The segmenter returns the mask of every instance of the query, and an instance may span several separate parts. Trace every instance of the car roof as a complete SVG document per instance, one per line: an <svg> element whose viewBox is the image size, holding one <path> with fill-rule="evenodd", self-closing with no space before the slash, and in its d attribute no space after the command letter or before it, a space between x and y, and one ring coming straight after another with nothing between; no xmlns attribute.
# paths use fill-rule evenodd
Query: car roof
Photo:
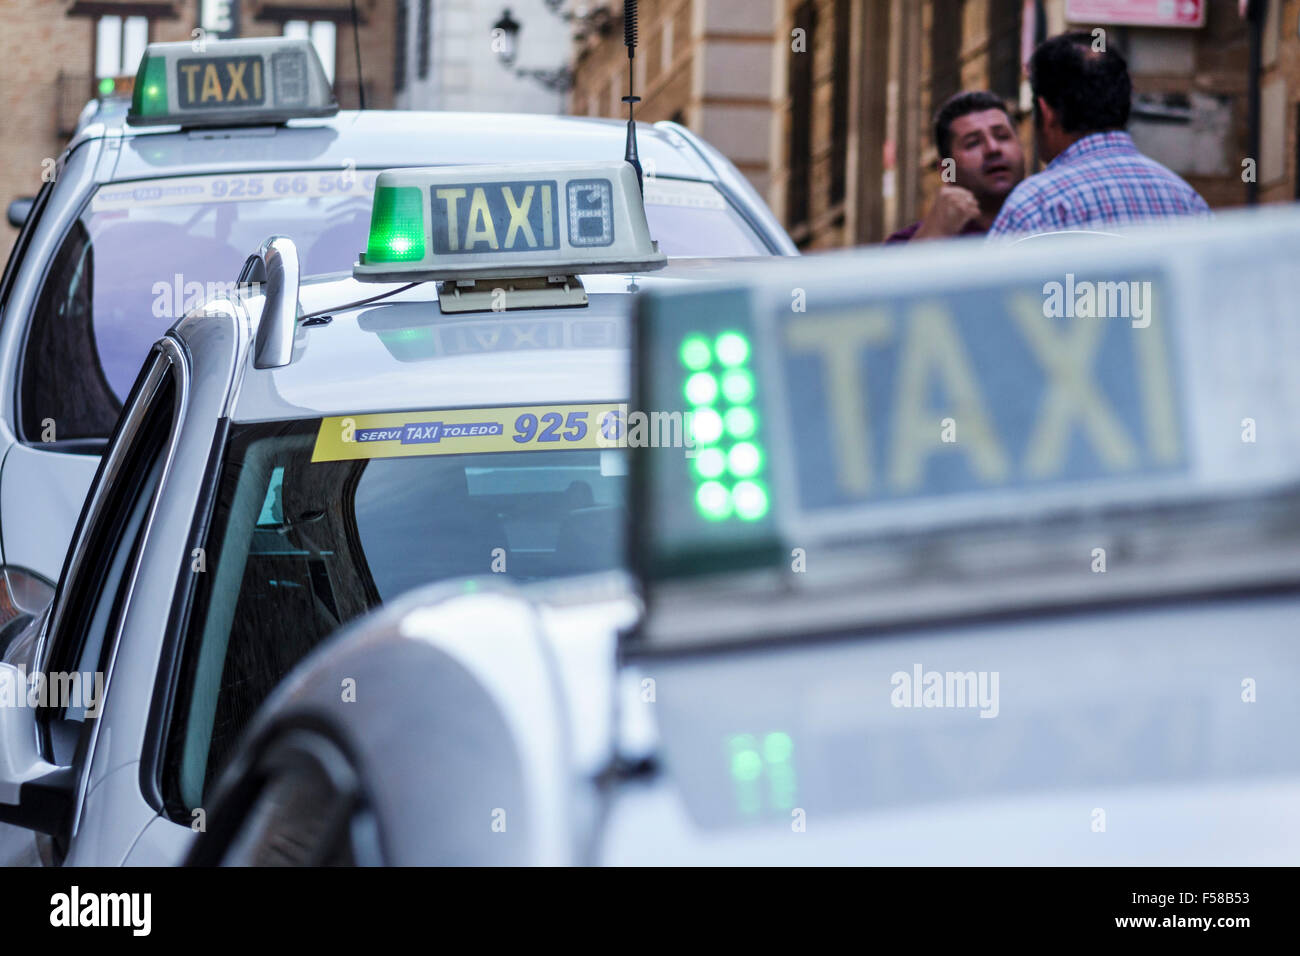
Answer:
<svg viewBox="0 0 1300 956"><path fill-rule="evenodd" d="M362 168L497 163L505 161L589 161L595 158L622 159L626 146L626 123L610 119L530 114L366 110L341 112L327 119L295 120L280 126L256 126L183 130L178 127L132 128L108 112L85 124L68 148L88 140L121 136L119 156L110 180L118 181L186 174L218 173L251 169ZM659 176L714 181L719 177L695 146L671 124L638 125L638 149L643 165Z"/></svg>
<svg viewBox="0 0 1300 956"><path fill-rule="evenodd" d="M589 297L588 306L447 315L438 307L436 284L428 281L404 290L402 284L361 283L344 273L305 281L299 293L304 316L327 311L329 323L300 326L292 362L279 368L256 369L250 355L230 417L237 422L275 421L322 416L425 409L625 401L629 393L630 295L647 288L718 279L739 260L673 260L663 271L640 275L593 275L581 277ZM176 332L188 341L198 341L196 330L206 319L199 315L180 322ZM346 306L384 293L395 293L369 305Z"/></svg>

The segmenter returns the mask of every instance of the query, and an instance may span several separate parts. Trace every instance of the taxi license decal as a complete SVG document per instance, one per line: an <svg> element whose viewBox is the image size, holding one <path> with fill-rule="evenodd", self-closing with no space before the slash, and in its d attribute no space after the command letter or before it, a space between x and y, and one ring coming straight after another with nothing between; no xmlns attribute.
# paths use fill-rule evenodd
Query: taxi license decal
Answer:
<svg viewBox="0 0 1300 956"><path fill-rule="evenodd" d="M371 328L367 316L363 314L358 323L362 331L373 332L391 355L399 361L424 361L432 357L528 350L627 348L631 332L625 322L594 319L544 319L505 321L499 320L431 325L420 315L421 323L403 327ZM406 307L398 304L387 308L393 312ZM418 315L421 307L417 306L411 312Z"/></svg>
<svg viewBox="0 0 1300 956"><path fill-rule="evenodd" d="M1106 478L1131 478L1186 471L1187 461L1170 330L1158 319L1141 328L1122 318L1056 320L1045 317L1042 294L1012 289L977 297L915 297L910 301L802 316L788 321L783 331L787 421L799 453L793 456L800 502L807 512L886 499L911 498Z"/></svg>
<svg viewBox="0 0 1300 956"><path fill-rule="evenodd" d="M91 205L91 212L127 210L139 207L173 206L199 202L212 203L242 202L276 198L314 198L326 196L372 196L378 172L342 169L298 172L257 173L166 178L119 183L103 187L96 193Z"/></svg>
<svg viewBox="0 0 1300 956"><path fill-rule="evenodd" d="M647 175L644 186L644 201L645 205L722 210L727 208L726 202L714 187L707 183L698 183L685 180L656 180Z"/></svg>
<svg viewBox="0 0 1300 956"><path fill-rule="evenodd" d="M620 403L527 406L364 414L322 418L312 457L312 462L539 450L543 451L618 448L622 425Z"/></svg>
<svg viewBox="0 0 1300 956"><path fill-rule="evenodd" d="M448 184L431 187L432 219L431 235L434 253L438 255L553 249L559 248L558 213L558 183L554 180Z"/></svg>

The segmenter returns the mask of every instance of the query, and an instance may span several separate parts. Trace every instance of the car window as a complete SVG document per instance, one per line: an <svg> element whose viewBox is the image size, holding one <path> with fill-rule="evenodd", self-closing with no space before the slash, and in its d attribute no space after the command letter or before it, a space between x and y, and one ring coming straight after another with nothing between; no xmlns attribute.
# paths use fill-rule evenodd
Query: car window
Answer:
<svg viewBox="0 0 1300 956"><path fill-rule="evenodd" d="M18 268L24 257L32 237L36 230L53 191L55 181L51 179L43 184L35 198L26 220L15 240L0 279L0 317L3 316Z"/></svg>
<svg viewBox="0 0 1300 956"><path fill-rule="evenodd" d="M413 587L449 578L497 574L518 580L536 580L613 569L622 565L625 480L619 449L508 452L312 462L320 420L233 426L227 445L216 502L205 545L208 574L202 576L187 638L164 775L170 802L187 810L198 806L252 714L283 676L311 649L346 622Z"/></svg>
<svg viewBox="0 0 1300 956"><path fill-rule="evenodd" d="M169 360L159 356L143 371L136 390L138 414L127 412L118 441L127 443L107 455L90 493L83 519L84 533L79 531L56 595L46 671L52 688L56 675L64 675L61 686L80 689L65 700L55 701L47 725L55 762L64 765L71 763L83 723L97 715L97 699L89 692L103 687L112 637L120 624L131 585L131 574L143 543L146 520L160 482L174 420L176 389Z"/></svg>
<svg viewBox="0 0 1300 956"><path fill-rule="evenodd" d="M207 299L232 291L246 257L273 233L293 236L306 272L324 273L349 269L364 244L369 222L373 173L339 173L293 173L182 177L100 186L54 257L41 292L23 353L20 420L26 441L48 440L51 421L57 441L107 438L148 348L177 320Z"/></svg>
<svg viewBox="0 0 1300 956"><path fill-rule="evenodd" d="M712 183L659 179L645 182L644 193L646 214L651 236L669 258L726 258L770 255L770 250Z"/></svg>
<svg viewBox="0 0 1300 956"><path fill-rule="evenodd" d="M106 439L147 349L177 320L205 300L231 291L247 256L272 234L290 235L298 247L304 276L349 271L367 242L375 172L316 171L182 177L102 185L53 257L24 348L21 394L21 427L26 441L49 441L52 422L56 441ZM710 183L658 179L646 183L646 212L652 235L668 257L736 257L768 254L761 240Z"/></svg>

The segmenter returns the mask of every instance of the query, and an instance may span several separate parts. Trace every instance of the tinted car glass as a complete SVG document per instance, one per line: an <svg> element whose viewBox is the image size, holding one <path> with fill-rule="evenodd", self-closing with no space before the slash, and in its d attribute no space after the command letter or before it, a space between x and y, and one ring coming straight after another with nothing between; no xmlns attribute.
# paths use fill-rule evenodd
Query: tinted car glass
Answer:
<svg viewBox="0 0 1300 956"><path fill-rule="evenodd" d="M32 321L24 354L21 397L23 434L28 441L49 440L48 423L54 422L56 441L102 438L109 434L148 348L172 323L206 299L232 291L245 259L271 234L292 235L307 273L349 270L368 230L373 172L289 173L189 177L111 184L101 187L70 231L50 266Z"/></svg>
<svg viewBox="0 0 1300 956"><path fill-rule="evenodd" d="M106 438L121 409L121 402L151 344L177 320L205 300L232 291L245 259L270 235L290 235L298 247L304 276L349 271L368 236L375 171L336 171L181 177L103 185L70 231L49 269L28 336L22 372L22 429L27 441L52 440L62 441ZM647 215L651 231L668 257L736 257L768 254L761 240L711 184L659 179L646 184Z"/></svg>
<svg viewBox="0 0 1300 956"><path fill-rule="evenodd" d="M100 467L99 486L91 494L99 510L87 511L84 520L90 521L81 549L70 555L57 600L63 611L54 623L48 671L77 676L100 687L118 626L134 583L132 572L144 541L147 518L161 481L177 398L175 378L163 359L156 359L161 381L153 395L141 394L149 403L142 421L122 454L120 470L109 477L110 460ZM49 731L57 761L69 764L80 727L90 718L84 693L79 701L62 706L48 716ZM152 366L146 366L139 376L141 390L150 386Z"/></svg>
<svg viewBox="0 0 1300 956"><path fill-rule="evenodd" d="M271 690L305 654L347 621L415 586L456 577L497 574L524 581L613 569L622 565L625 479L619 450L536 451L312 462L320 420L235 426L229 438L211 525L204 547L206 566L191 615L165 770L169 804L179 814L199 805L215 774L223 767L244 726Z"/></svg>

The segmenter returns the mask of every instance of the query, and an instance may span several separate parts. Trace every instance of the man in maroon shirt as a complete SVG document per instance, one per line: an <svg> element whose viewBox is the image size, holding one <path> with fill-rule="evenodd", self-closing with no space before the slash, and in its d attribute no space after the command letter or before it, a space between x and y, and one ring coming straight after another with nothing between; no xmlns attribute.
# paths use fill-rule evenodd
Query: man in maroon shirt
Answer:
<svg viewBox="0 0 1300 956"><path fill-rule="evenodd" d="M994 94L984 91L967 91L950 98L935 115L934 133L944 182L925 218L889 236L887 243L986 234L1007 197L1025 176L1025 158L1015 127L1003 101Z"/></svg>

